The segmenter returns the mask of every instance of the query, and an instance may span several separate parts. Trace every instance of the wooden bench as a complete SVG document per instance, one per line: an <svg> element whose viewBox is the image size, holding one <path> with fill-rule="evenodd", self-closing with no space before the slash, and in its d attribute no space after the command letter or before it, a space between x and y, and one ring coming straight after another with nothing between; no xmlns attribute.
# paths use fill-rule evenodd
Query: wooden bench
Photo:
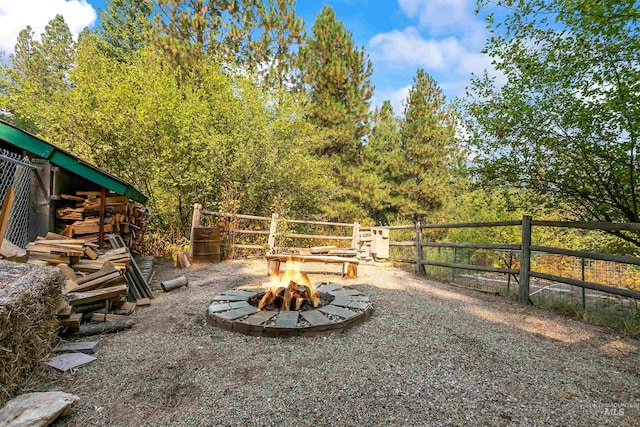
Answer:
<svg viewBox="0 0 640 427"><path fill-rule="evenodd" d="M307 255L297 255L275 254L272 255L265 255L268 262L268 271L270 276L279 274L280 268L280 264L287 261L304 263L309 262L332 263L342 264L342 278L357 278L357 266L359 262L357 259L333 256Z"/></svg>

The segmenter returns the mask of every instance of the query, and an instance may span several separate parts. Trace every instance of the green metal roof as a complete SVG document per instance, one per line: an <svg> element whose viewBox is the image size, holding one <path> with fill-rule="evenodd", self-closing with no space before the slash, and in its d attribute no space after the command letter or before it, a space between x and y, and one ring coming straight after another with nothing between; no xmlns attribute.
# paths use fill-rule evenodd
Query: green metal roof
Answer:
<svg viewBox="0 0 640 427"><path fill-rule="evenodd" d="M126 196L140 203L144 204L148 201L148 197L143 194L130 184L117 177L86 162L71 153L41 139L10 124L0 120L0 140L47 160L54 165L61 167L100 186L113 191L120 195Z"/></svg>

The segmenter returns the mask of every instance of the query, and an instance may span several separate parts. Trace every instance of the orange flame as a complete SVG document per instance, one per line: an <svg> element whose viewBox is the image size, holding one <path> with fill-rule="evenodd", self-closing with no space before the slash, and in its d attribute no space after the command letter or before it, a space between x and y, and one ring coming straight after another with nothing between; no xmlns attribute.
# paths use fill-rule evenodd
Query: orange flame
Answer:
<svg viewBox="0 0 640 427"><path fill-rule="evenodd" d="M287 262L288 269L282 274L275 274L271 276L271 282L265 285L266 292L259 303L258 308L262 309L269 304L281 298L280 311L290 311L292 302L295 310L299 310L304 302L308 300L316 308L319 304L319 296L308 275L300 271L300 264L289 259Z"/></svg>

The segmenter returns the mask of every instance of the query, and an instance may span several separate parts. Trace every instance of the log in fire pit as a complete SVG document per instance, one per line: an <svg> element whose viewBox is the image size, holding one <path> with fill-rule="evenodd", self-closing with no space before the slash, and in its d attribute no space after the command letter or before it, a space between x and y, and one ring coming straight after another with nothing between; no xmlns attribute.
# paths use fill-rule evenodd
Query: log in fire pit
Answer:
<svg viewBox="0 0 640 427"><path fill-rule="evenodd" d="M209 324L224 329L249 335L275 337L319 335L335 331L342 331L367 319L373 311L373 307L368 297L357 290L334 283L324 283L316 288L305 274L294 267L272 278L270 283L245 285L226 291L215 297L207 312L207 320Z"/></svg>

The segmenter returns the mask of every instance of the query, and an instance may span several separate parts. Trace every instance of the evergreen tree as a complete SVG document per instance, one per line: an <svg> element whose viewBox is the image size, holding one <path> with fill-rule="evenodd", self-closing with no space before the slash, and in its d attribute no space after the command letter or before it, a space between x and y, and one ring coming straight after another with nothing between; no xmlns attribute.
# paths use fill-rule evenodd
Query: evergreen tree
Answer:
<svg viewBox="0 0 640 427"><path fill-rule="evenodd" d="M399 163L393 166L394 197L397 197L399 214L406 219L425 220L434 212L441 209L451 189L453 167L459 158L455 143L455 129L456 117L452 110L445 102L445 98L437 84L424 70L419 69L414 79L414 84L409 93L404 110L404 119L401 125L401 156L397 159Z"/></svg>
<svg viewBox="0 0 640 427"><path fill-rule="evenodd" d="M105 9L100 9L100 26L97 32L101 39L101 43L106 52L117 59L122 60L134 54L144 47L149 38L150 21L153 11L152 5L146 0L107 0Z"/></svg>
<svg viewBox="0 0 640 427"><path fill-rule="evenodd" d="M369 102L373 92L373 88L370 83L372 64L367 58L364 47L356 47L351 34L337 18L333 9L329 6L325 6L317 17L312 29L312 34L300 49L299 59L302 81L310 91L310 120L319 127L327 131L325 142L319 150L324 155L339 155L346 161L354 159L359 152L363 138L367 135L369 118Z"/></svg>
<svg viewBox="0 0 640 427"><path fill-rule="evenodd" d="M36 59L41 62L43 71L42 80L43 89L48 93L52 93L56 90L64 88L67 84L68 80L68 74L73 65L73 60L75 49L75 44L71 32L62 15L58 15L45 26L45 30L37 47L35 54Z"/></svg>
<svg viewBox="0 0 640 427"><path fill-rule="evenodd" d="M400 120L394 114L390 101L384 101L383 105L375 110L373 114L373 126L369 140L363 149L363 165L361 173L364 177L365 184L362 188L361 195L362 204L368 216L378 224L388 225L398 213L398 203L393 193L393 176L395 169L402 166L401 157Z"/></svg>
<svg viewBox="0 0 640 427"><path fill-rule="evenodd" d="M291 88L297 85L297 77L294 73L295 64L297 56L297 49L302 43L304 39L304 20L297 16L295 10L296 0L268 0L267 7L262 9L260 19L263 29L260 39L256 45L255 59L266 69L263 74L265 83L268 87L273 87L278 89Z"/></svg>
<svg viewBox="0 0 640 427"><path fill-rule="evenodd" d="M229 63L235 63L234 52L238 51L242 34L238 27L238 22L241 22L242 9L239 1L231 0L155 0L157 13L154 17L152 34L156 44L171 56L176 64L189 68L198 61L208 56L214 56Z"/></svg>

